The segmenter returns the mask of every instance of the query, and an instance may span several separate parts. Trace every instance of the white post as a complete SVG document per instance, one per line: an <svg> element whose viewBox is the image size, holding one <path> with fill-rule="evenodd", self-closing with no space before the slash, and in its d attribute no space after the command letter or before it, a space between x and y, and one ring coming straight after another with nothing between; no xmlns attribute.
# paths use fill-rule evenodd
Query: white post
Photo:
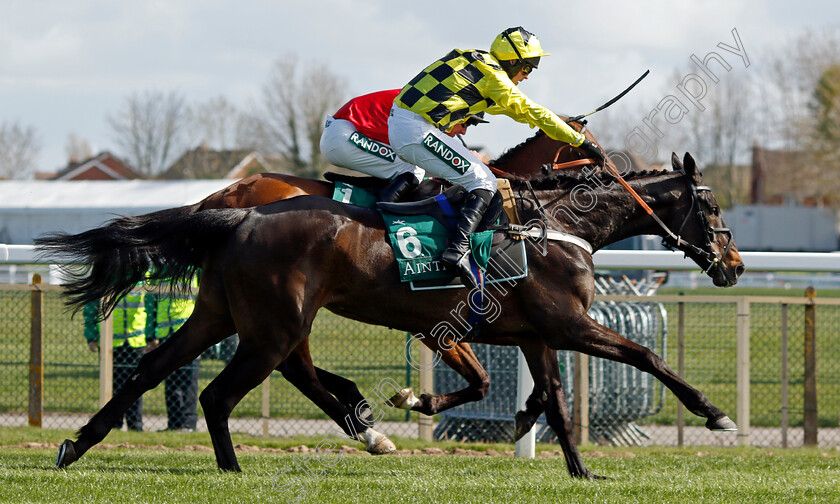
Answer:
<svg viewBox="0 0 840 504"><path fill-rule="evenodd" d="M517 411L525 409L525 404L528 397L533 389L534 382L523 354L518 351L517 374L516 403ZM535 436L536 432L533 426L530 431L518 441L516 442L515 453L515 457L528 458L535 458Z"/></svg>
<svg viewBox="0 0 840 504"><path fill-rule="evenodd" d="M424 345L420 345L419 352L420 367L419 376L419 393L434 394L434 377L433 373L434 361L434 354L431 349ZM426 441L433 441L433 416L428 416L421 413L418 416L418 433L419 439Z"/></svg>
<svg viewBox="0 0 840 504"><path fill-rule="evenodd" d="M742 297L737 304L737 314L736 351L737 361L736 384L737 408L736 406L738 427L737 444L748 446L750 442L750 303Z"/></svg>
<svg viewBox="0 0 840 504"><path fill-rule="evenodd" d="M574 379L574 434L575 442L580 445L589 443L589 355L578 352L574 353L574 364L575 368Z"/></svg>

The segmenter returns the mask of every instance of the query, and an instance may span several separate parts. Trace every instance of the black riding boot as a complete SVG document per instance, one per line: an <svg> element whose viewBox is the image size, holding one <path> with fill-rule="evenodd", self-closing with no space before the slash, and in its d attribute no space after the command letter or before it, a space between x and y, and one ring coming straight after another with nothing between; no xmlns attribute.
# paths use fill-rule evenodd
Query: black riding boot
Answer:
<svg viewBox="0 0 840 504"><path fill-rule="evenodd" d="M461 279L465 286L472 288L477 287L479 283L472 271L469 260L470 256L470 243L469 238L471 233L475 232L493 195L491 191L483 189L476 189L469 194L459 219L456 231L442 257L443 262L458 269Z"/></svg>
<svg viewBox="0 0 840 504"><path fill-rule="evenodd" d="M406 172L398 175L391 179L390 183L379 192L379 201L384 202L397 202L405 197L419 185L417 179L413 173Z"/></svg>

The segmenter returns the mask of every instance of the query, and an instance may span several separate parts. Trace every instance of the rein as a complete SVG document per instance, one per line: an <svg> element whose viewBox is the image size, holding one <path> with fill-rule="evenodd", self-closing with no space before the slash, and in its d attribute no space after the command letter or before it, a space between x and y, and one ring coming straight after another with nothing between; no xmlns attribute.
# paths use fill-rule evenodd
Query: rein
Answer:
<svg viewBox="0 0 840 504"><path fill-rule="evenodd" d="M564 150L572 148L570 144L566 144L558 149L552 164L552 168L555 170L563 169L580 166L597 164L596 160L589 158L580 159L566 162L558 162Z"/></svg>
<svg viewBox="0 0 840 504"><path fill-rule="evenodd" d="M699 204L699 191L711 191L710 186L698 186L683 170L681 172L691 193L691 206L676 233L671 230L653 211L649 206L612 166L607 165L606 169L622 186L657 224L664 231L665 235L662 240L664 246L672 250L678 249L687 254L686 250L708 261L708 266L702 270L707 274L728 254L732 244L732 234L729 228L711 226L707 214ZM511 231L515 234L543 239L573 243L579 246L592 255L593 247L584 239L561 231L549 229L547 225L549 221L544 208L530 182L526 180L525 185L528 189L540 215L540 219L543 224L541 231L533 231L534 226L511 226ZM683 239L680 235L692 214L696 214L705 230L705 250ZM712 250L712 240L716 233L727 233L727 246L716 255ZM550 206L564 196L560 196L545 205ZM520 195L520 200L525 199ZM693 212L696 206L697 210Z"/></svg>
<svg viewBox="0 0 840 504"><path fill-rule="evenodd" d="M709 271L720 262L720 260L728 254L732 244L732 234L730 229L724 227L718 228L712 227L704 210L698 204L699 198L698 191L713 191L709 186L696 186L693 181L689 181L689 186L692 192L692 206L689 212L684 219L676 233L680 233L686 224L691 214L691 210L698 206L697 215L706 231L705 238L705 245L708 251L699 248L682 240L682 242L695 253L706 258L709 262L709 266L703 271L708 274ZM719 254L715 255L711 252L711 241L716 233L727 233L727 245ZM663 237L663 242L667 247L671 248L669 242L668 244Z"/></svg>
<svg viewBox="0 0 840 504"><path fill-rule="evenodd" d="M545 212L545 210L530 182L531 181L525 180L525 185L529 190L541 217L540 221L542 226L534 225L530 223L524 226L512 224L508 224L508 233L522 237L526 236L539 239L542 243L547 240L567 242L578 246L591 255L594 250L592 246L588 241L584 239L561 230L550 229L548 226L548 217ZM520 192L520 201L523 199Z"/></svg>

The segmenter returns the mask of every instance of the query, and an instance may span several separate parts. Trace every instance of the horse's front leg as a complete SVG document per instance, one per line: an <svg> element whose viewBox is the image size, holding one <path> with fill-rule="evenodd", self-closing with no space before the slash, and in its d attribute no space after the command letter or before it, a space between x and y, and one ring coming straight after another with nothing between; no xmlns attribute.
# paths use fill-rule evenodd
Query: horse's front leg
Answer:
<svg viewBox="0 0 840 504"><path fill-rule="evenodd" d="M654 376L670 389L689 411L707 419L706 428L716 431L737 431L737 425L721 410L715 406L700 392L671 370L664 360L648 348L638 344L599 324L586 315L579 320L576 330L567 333L567 340L563 342L565 347L596 357L599 357L631 365Z"/></svg>
<svg viewBox="0 0 840 504"><path fill-rule="evenodd" d="M535 390L543 399L545 406L546 420L557 435L562 448L569 472L572 477L592 479L604 479L587 469L573 439L573 427L561 382L559 365L556 352L539 343L530 343L521 347L535 383Z"/></svg>
<svg viewBox="0 0 840 504"><path fill-rule="evenodd" d="M515 422L514 441L518 441L534 427L539 417L545 410L545 404L541 397L541 394L535 386L525 403L525 409L518 411L515 415Z"/></svg>
<svg viewBox="0 0 840 504"><path fill-rule="evenodd" d="M398 408L414 410L429 416L469 402L478 401L485 397L489 388L490 381L489 376L467 342L456 343L450 340L442 343L436 338L426 337L420 340L435 353L440 356L441 360L467 380L469 386L455 392L440 395L422 394L419 398L415 396L411 388L404 389L389 399L388 403Z"/></svg>

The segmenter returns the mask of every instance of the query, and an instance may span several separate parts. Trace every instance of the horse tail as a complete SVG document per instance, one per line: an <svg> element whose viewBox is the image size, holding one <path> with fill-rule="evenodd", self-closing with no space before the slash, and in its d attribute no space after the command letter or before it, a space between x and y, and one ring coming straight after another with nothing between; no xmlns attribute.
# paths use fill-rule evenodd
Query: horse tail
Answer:
<svg viewBox="0 0 840 504"><path fill-rule="evenodd" d="M54 258L71 265L85 265L63 267L65 275L65 303L74 314L90 303L101 301L98 314L102 319L111 312L118 301L143 282L168 283L171 291L188 288L206 253L219 243L247 217L251 209L225 209L197 211L188 206L136 216L125 216L114 219L102 226L77 234L58 232L43 235L35 240L38 256L44 259Z"/></svg>

